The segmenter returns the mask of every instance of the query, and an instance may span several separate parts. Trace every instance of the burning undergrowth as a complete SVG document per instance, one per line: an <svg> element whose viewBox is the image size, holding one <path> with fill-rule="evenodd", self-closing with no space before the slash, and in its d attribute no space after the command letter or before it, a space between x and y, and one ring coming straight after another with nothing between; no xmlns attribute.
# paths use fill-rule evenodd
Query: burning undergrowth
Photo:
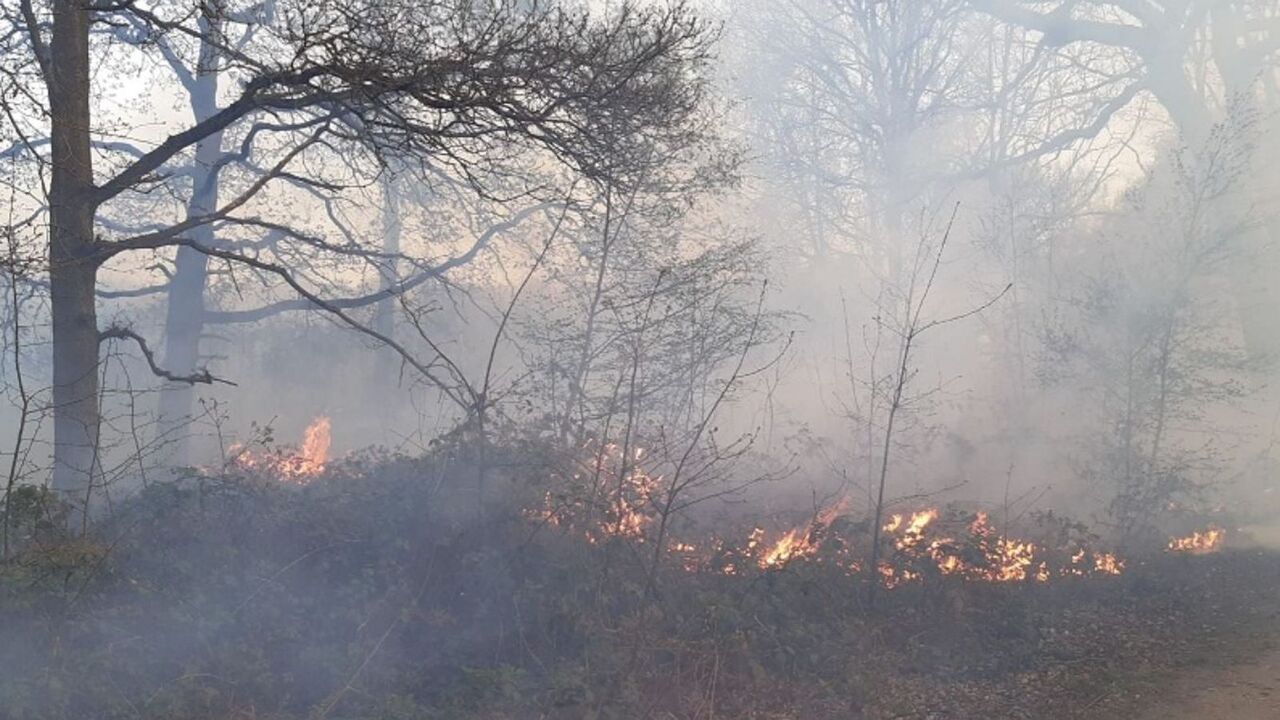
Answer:
<svg viewBox="0 0 1280 720"><path fill-rule="evenodd" d="M589 460L523 513L529 521L595 546L607 541L636 545L664 544L652 550L651 575L665 562L687 574L751 575L810 565L853 578L872 578L869 550L877 542L882 548L874 570L875 581L888 590L937 581L1001 584L1042 584L1072 579L1114 577L1125 573L1126 561L1083 524L1048 512L1033 512L1016 519L1025 531L1021 535L999 529L991 511L960 506L930 507L891 512L876 534L865 510L860 515L848 497L826 503L799 525L772 531L756 525L735 535L669 531L675 524L660 501L667 483L661 473L645 468L644 452L607 445L588 454ZM1214 528L1169 540L1164 550L1176 554L1209 554L1222 549L1226 531ZM664 528L656 539L654 528Z"/></svg>
<svg viewBox="0 0 1280 720"><path fill-rule="evenodd" d="M325 462L307 482L259 463L154 486L124 505L74 549L52 537L36 537L0 577L6 622L0 632L0 691L10 718L356 718L360 719L690 717L714 703L716 717L887 717L945 711L956 717L1013 717L1006 703L1038 703L1042 709L1096 681L1096 667L1119 673L1134 652L1145 654L1212 621L1212 614L1257 600L1218 594L1223 574L1280 575L1268 559L1225 552L1207 558L1169 550L1121 559L1081 525L1048 513L1005 524L1002 513L958 506L894 510L882 522L883 561L873 576L867 569L871 524L851 502L826 502L795 524L750 523L713 532L682 517L662 517L672 476L637 450L614 447L564 466L544 447L528 444L487 450L485 470L464 446L443 446L425 460L365 453ZM872 579L883 591L878 612L867 611L863 593Z"/></svg>
<svg viewBox="0 0 1280 720"><path fill-rule="evenodd" d="M244 444L235 444L229 448L227 464L230 469L258 474L281 481L303 485L307 484L323 473L329 460L329 453L332 441L331 434L331 420L324 415L314 419L304 430L301 443L295 448L268 447L260 450Z"/></svg>

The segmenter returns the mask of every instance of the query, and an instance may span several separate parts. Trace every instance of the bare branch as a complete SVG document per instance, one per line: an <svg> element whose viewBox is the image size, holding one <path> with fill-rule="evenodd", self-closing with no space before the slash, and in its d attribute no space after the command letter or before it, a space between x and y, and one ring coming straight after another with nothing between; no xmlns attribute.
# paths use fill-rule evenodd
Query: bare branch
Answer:
<svg viewBox="0 0 1280 720"><path fill-rule="evenodd" d="M235 386L234 382L215 377L207 370L201 370L188 375L180 375L173 373L158 366L153 353L143 336L124 325L115 324L99 332L99 342L115 339L133 340L137 345L153 374L161 378L174 382L193 385L198 384L211 384L218 383Z"/></svg>

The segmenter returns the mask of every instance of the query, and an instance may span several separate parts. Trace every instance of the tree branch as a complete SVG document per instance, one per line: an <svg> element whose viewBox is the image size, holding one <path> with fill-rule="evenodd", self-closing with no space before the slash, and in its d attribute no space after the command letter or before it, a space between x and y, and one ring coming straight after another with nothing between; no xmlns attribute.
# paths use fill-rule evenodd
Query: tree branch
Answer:
<svg viewBox="0 0 1280 720"><path fill-rule="evenodd" d="M214 377L207 369L200 370L188 375L179 375L162 368L157 364L153 353L146 341L142 336L126 326L115 324L99 332L99 342L115 339L128 340L133 340L137 345L153 374L169 381L194 385L220 383L235 386L234 382Z"/></svg>

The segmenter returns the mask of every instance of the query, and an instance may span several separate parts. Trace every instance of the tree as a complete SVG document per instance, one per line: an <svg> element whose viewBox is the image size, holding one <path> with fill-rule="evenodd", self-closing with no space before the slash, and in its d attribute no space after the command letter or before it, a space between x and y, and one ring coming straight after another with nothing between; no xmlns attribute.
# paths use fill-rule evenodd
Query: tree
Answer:
<svg viewBox="0 0 1280 720"><path fill-rule="evenodd" d="M762 61L753 62L746 80L753 99L752 120L783 187L795 191L811 237L809 254L822 259L853 243L862 254L889 249L868 247L874 237L891 244L902 238L904 214L937 175L912 148L930 129L936 129L966 102L962 85L970 48L961 41L966 25L963 1L941 0L879 2L820 0L786 0L762 5L742 14L742 31Z"/></svg>
<svg viewBox="0 0 1280 720"><path fill-rule="evenodd" d="M927 230L922 233L914 256L896 285L885 288L882 294L886 301L882 318L877 318L877 336L875 348L879 350L879 331L887 328L898 340L889 372L883 377L873 377L869 402L872 412L880 405L884 415L884 426L878 429L880 445L875 478L869 478L868 491L871 496L871 546L868 567L868 605L873 607L879 585L884 515L890 468L901 414L920 404L929 393L916 394L911 386L918 372L915 355L926 333L939 327L974 317L992 306L1011 289L1011 285L981 304L955 315L930 319L925 314L954 225L954 211L936 245L930 242ZM870 428L872 420L869 416L865 421Z"/></svg>
<svg viewBox="0 0 1280 720"><path fill-rule="evenodd" d="M1209 152L1215 130L1240 121L1235 115L1274 106L1280 84L1280 15L1268 0L1161 0L1111 0L1081 3L1074 0L1048 3L1013 0L972 0L972 5L1007 23L1038 33L1040 45L1059 54L1087 52L1101 57L1115 75L1130 78L1107 102L1113 108L1122 108L1146 96L1156 100L1192 157ZM1270 276L1258 272L1260 253L1268 253L1280 231L1274 218L1237 240L1246 251L1234 254L1240 260L1224 270L1232 275L1241 322L1254 358L1274 357L1280 350L1276 343L1280 330L1268 308L1277 302ZM1269 197L1253 197L1253 202L1271 202ZM1238 195L1242 202L1257 191ZM1259 189L1270 181L1252 182ZM1232 221L1226 216L1223 231Z"/></svg>
<svg viewBox="0 0 1280 720"><path fill-rule="evenodd" d="M279 3L258 18L263 27L234 41L219 29L238 11L221 4L160 6L81 0L11 0L3 5L6 97L18 97L4 107L14 131L47 176L48 266L52 326L55 488L79 499L92 490L99 428L98 346L101 339L95 300L100 268L136 255L184 249L197 267L210 259L282 282L302 299L393 347L413 367L466 407L477 401L450 379L451 367L438 356L422 362L393 340L362 325L335 299L327 299L289 264L290 251L263 252L263 244L337 256L367 249L349 240L333 241L273 217L271 199L281 184L323 194L375 169L390 151L413 160L415 168L444 167L478 187L512 158L531 152L595 180L631 173L647 146L676 143L705 96L709 30L683 2L650 10L627 4L601 16L539 2L492 2L335 0ZM188 122L145 149L107 143L92 111L95 82L131 53L167 52L157 38L181 39L220 59L219 73L234 84L213 114ZM245 180L229 198L191 192L187 217L134 233L112 233L97 222L115 205L176 188L172 165L194 155L216 175L238 166ZM231 229L259 235L258 242L209 239ZM119 43L116 28L135 28L141 42ZM221 154L219 138L234 138L235 150ZM209 381L207 372L186 376L189 382Z"/></svg>
<svg viewBox="0 0 1280 720"><path fill-rule="evenodd" d="M786 0L744 12L739 23L751 49L744 83L751 96L750 123L781 193L793 193L809 240L805 253L822 259L851 251L892 275L888 264L902 264L911 251L906 220L963 181L985 177L1060 153L1099 134L1117 110L1112 95L1126 95L1126 78L1105 61L1083 53L1046 52L1033 33L974 11L969 0L890 1Z"/></svg>
<svg viewBox="0 0 1280 720"><path fill-rule="evenodd" d="M1236 241L1253 220L1233 211L1233 198L1253 150L1248 127L1214 132L1207 149L1192 159L1183 152L1169 152L1093 237L1085 237L1092 250L1073 259L1071 283L1057 319L1044 325L1046 351L1041 375L1053 383L1075 380L1077 400L1089 409L1088 443L1078 469L1107 505L1108 515L1122 538L1160 537L1161 521L1193 507L1205 488L1225 471L1224 452L1240 438L1228 429L1229 411L1246 394L1249 366L1238 334L1232 332L1225 292L1213 292L1213 278L1240 250Z"/></svg>
<svg viewBox="0 0 1280 720"><path fill-rule="evenodd" d="M1137 80L1136 89L1150 93L1159 101L1188 143L1194 146L1205 142L1215 123L1219 121L1235 96L1256 92L1255 88L1274 87L1276 54L1280 49L1280 21L1272 4L1255 0L1230 0L1210 3L1193 0L1076 2L1028 3L1015 0L973 0L974 6L1002 20L1040 33L1043 44L1051 48L1091 45L1111 50L1113 58L1128 65L1127 72ZM1121 96L1130 102L1136 95L1127 91Z"/></svg>

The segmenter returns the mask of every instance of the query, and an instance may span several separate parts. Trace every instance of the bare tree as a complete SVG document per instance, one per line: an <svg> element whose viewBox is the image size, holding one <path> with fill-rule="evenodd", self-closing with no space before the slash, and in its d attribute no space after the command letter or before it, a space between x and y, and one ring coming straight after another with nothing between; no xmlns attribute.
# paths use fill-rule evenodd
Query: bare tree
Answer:
<svg viewBox="0 0 1280 720"><path fill-rule="evenodd" d="M868 567L868 604L874 606L879 580L883 520L891 459L899 414L921 398L913 396L911 386L917 372L913 356L923 335L936 328L975 316L995 304L1013 286L1007 286L1000 293L978 306L960 314L930 319L924 315L954 224L954 212L935 247L929 243L928 232L923 232L912 263L905 274L904 285L887 294L891 305L884 310L891 316L883 321L898 341L894 366L886 379L877 381L886 388L883 411L885 416L880 450L878 474L874 481L874 502L872 514L870 561Z"/></svg>
<svg viewBox="0 0 1280 720"><path fill-rule="evenodd" d="M1014 0L973 0L972 5L1011 25L1034 31L1046 52L1096 57L1114 76L1128 78L1124 84L1100 89L1111 96L1106 105L1117 110L1152 97L1172 124L1181 143L1191 150L1188 160L1208 149L1218 128L1238 121L1232 117L1253 108L1274 108L1280 81L1280 19L1273 4L1264 0L1224 0L1208 2L1194 0L1069 2L1037 3ZM1231 275L1240 310L1240 320L1255 360L1275 356L1280 331L1268 309L1278 302L1272 283L1257 272L1257 255L1269 253L1280 228L1275 217L1237 239L1246 250L1235 255L1242 260L1222 269ZM1265 191L1268 180L1253 181L1252 203L1271 202ZM1231 217L1223 217L1223 231L1229 231Z"/></svg>
<svg viewBox="0 0 1280 720"><path fill-rule="evenodd" d="M1234 97L1276 83L1276 54L1280 49L1280 21L1270 4L1253 0L1229 0L1213 3L1190 0L1143 2L1132 0L1080 3L1075 2L1033 3L1010 0L973 0L973 6L1005 21L1040 32L1042 44L1052 49L1091 45L1113 51L1112 57L1128 64L1126 72L1136 80L1132 89L1150 93L1157 99L1191 145L1203 143ZM1137 93L1125 89L1116 99L1131 102ZM1205 62L1214 67L1210 74L1195 66ZM1196 78L1214 78L1206 83Z"/></svg>
<svg viewBox="0 0 1280 720"><path fill-rule="evenodd" d="M429 158L477 185L510 158L532 149L593 178L619 177L639 166L642 149L656 143L678 144L686 120L703 102L709 30L683 3L651 10L625 5L599 17L552 5L511 1L398 3L339 0L321 3L278 3L256 32L233 41L220 31L219 6L174 7L54 0L47 7L28 0L15 0L3 7L6 96L20 95L5 107L13 127L48 179L49 275L52 321L56 489L76 495L91 483L99 424L97 365L101 332L95 316L99 269L133 255L184 248L198 266L207 258L282 283L341 323L360 328L408 357L408 350L370 329L295 273L290 252L262 253L261 242L212 241L201 232L255 234L279 246L334 255L368 251L345 240L333 241L272 217L269 190L284 184L322 193L338 191L363 169L375 168L388 149L421 162ZM216 111L167 135L141 152L101 144L92 109L95 77L122 50L165 52L157 37L213 42L221 74L236 84ZM192 197L188 217L133 233L105 233L97 220L115 204L173 187L172 164L203 150L214 173L241 163L246 180L232 193ZM450 376L449 364L436 358L410 364L464 406L475 402ZM114 27L133 27L144 42L118 43ZM221 154L218 135L236 138L236 149Z"/></svg>
<svg viewBox="0 0 1280 720"><path fill-rule="evenodd" d="M1232 448L1225 413L1245 391L1250 369L1241 341L1229 332L1230 306L1221 295L1202 290L1240 251L1237 238L1250 229L1251 220L1230 210L1251 150L1244 128L1215 131L1206 154L1184 160L1184 152L1170 152L1132 192L1111 221L1091 236L1096 251L1076 259L1070 268L1076 280L1065 289L1061 312L1042 326L1045 342L1040 374L1052 385L1071 380L1086 388L1093 417L1077 467L1106 509L1119 537L1130 540L1157 533L1161 522L1193 507L1205 488L1224 473L1223 452Z"/></svg>

